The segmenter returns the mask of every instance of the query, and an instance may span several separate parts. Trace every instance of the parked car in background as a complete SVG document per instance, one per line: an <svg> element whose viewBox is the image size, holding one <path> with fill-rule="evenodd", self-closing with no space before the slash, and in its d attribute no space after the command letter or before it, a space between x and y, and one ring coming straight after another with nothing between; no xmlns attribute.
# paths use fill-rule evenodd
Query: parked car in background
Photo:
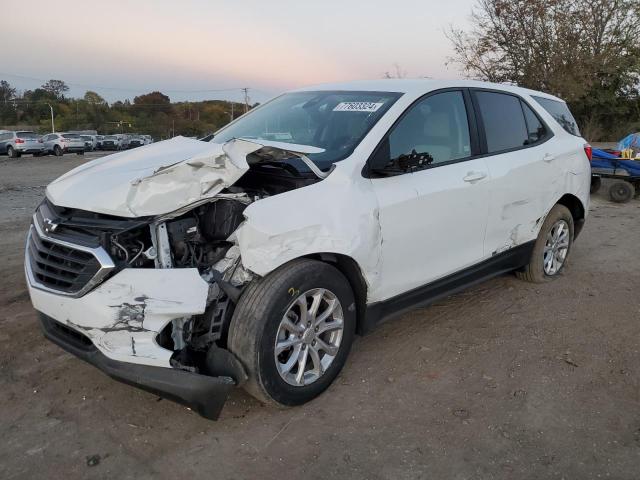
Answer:
<svg viewBox="0 0 640 480"><path fill-rule="evenodd" d="M121 150L122 146L121 139L116 135L105 135L102 140L101 145L101 150Z"/></svg>
<svg viewBox="0 0 640 480"><path fill-rule="evenodd" d="M39 134L32 131L5 131L4 133L0 133L0 154L5 154L12 158L20 157L23 154L31 154L37 156L43 153L44 147Z"/></svg>
<svg viewBox="0 0 640 480"><path fill-rule="evenodd" d="M151 136L149 135L142 135L142 137L144 141L144 145L147 145L153 143L153 140Z"/></svg>
<svg viewBox="0 0 640 480"><path fill-rule="evenodd" d="M96 138L96 142L95 149L97 150L101 150L102 148L102 142L104 138L104 136L102 135L96 135L95 140Z"/></svg>
<svg viewBox="0 0 640 480"><path fill-rule="evenodd" d="M130 137L129 144L129 148L135 148L144 145L144 140L141 136L137 135L134 135Z"/></svg>
<svg viewBox="0 0 640 480"><path fill-rule="evenodd" d="M53 133L43 136L44 149L46 153L53 154L57 156L61 156L66 153L76 153L79 155L83 155L86 149L85 142L79 134L69 133Z"/></svg>
<svg viewBox="0 0 640 480"><path fill-rule="evenodd" d="M255 109L217 132L210 143L178 137L135 152L122 153L116 162L98 160L73 170L50 184L29 230L25 265L30 296L48 338L117 379L189 405L202 415L216 419L233 385L241 385L261 402L288 406L304 404L325 391L346 363L355 333L369 333L379 322L501 273L514 271L523 281L548 282L560 277L589 211L591 147L584 141L565 102L552 95L507 85L460 80L381 80L317 86L287 93Z"/></svg>
<svg viewBox="0 0 640 480"><path fill-rule="evenodd" d="M93 136L89 135L80 135L80 138L84 141L85 145L85 151L93 151L95 148L95 140Z"/></svg>
<svg viewBox="0 0 640 480"><path fill-rule="evenodd" d="M126 134L119 134L118 136L120 140L122 150L128 149L130 146L130 142L131 138L130 135Z"/></svg>

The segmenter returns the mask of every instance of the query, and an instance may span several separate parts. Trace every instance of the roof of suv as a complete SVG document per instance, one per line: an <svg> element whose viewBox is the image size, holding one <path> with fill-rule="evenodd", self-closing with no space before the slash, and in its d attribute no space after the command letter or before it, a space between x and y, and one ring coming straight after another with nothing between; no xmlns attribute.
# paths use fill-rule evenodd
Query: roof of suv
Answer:
<svg viewBox="0 0 640 480"><path fill-rule="evenodd" d="M406 93L418 95L431 91L446 88L464 87L471 88L491 88L516 93L539 96L559 101L564 101L559 98L549 94L512 85L461 79L447 80L417 79L379 79L375 80L366 80L323 84L310 86L295 90L296 91L318 91L329 90L352 91L368 91L391 92Z"/></svg>

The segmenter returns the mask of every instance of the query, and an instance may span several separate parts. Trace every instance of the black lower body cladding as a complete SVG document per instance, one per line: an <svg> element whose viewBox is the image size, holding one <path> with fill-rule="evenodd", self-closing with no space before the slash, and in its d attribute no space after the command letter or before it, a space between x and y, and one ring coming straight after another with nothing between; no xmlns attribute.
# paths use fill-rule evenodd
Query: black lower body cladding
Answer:
<svg viewBox="0 0 640 480"><path fill-rule="evenodd" d="M214 377L171 368L149 366L116 361L107 357L98 350L87 337L76 331L39 312L39 318L45 337L65 350L96 367L114 379L150 392L189 407L205 418L217 420L229 394L236 384L232 377L220 372L221 376Z"/></svg>

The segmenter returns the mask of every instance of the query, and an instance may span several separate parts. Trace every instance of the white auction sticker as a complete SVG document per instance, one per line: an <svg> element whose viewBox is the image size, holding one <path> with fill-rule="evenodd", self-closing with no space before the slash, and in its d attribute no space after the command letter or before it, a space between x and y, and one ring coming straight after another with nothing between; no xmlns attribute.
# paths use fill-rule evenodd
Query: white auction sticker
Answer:
<svg viewBox="0 0 640 480"><path fill-rule="evenodd" d="M366 102L340 102L332 111L345 112L376 112L384 103Z"/></svg>

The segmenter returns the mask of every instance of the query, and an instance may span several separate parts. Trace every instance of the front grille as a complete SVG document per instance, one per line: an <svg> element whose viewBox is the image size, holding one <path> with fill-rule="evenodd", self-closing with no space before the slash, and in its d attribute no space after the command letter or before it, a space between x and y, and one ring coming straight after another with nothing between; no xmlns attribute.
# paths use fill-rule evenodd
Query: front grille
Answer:
<svg viewBox="0 0 640 480"><path fill-rule="evenodd" d="M86 251L79 250L67 245L62 245L41 237L34 228L29 236L28 248L28 259L33 277L39 284L54 290L71 294L80 292L96 275L101 270L101 265L94 255Z"/></svg>

